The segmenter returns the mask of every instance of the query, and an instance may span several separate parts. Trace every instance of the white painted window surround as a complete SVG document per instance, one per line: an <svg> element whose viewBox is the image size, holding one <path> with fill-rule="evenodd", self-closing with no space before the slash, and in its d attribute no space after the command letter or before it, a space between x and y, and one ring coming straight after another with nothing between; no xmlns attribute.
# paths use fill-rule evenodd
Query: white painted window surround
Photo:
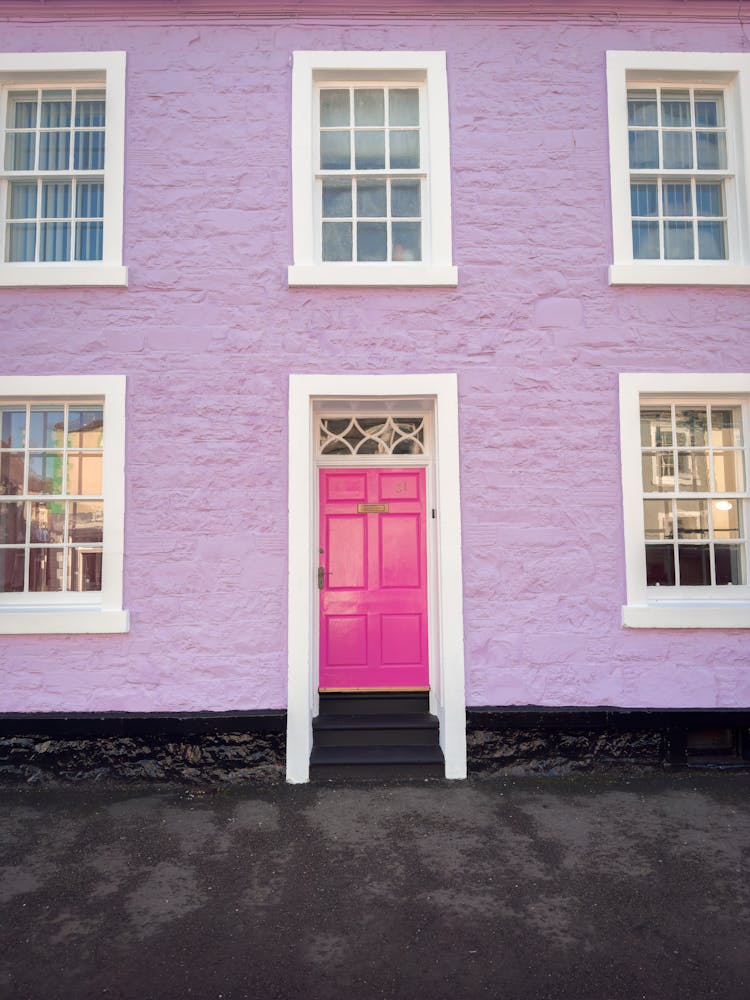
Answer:
<svg viewBox="0 0 750 1000"><path fill-rule="evenodd" d="M104 407L103 467L102 471L104 512L101 592L88 592L69 594L0 594L0 634L122 633L129 631L129 614L123 607L125 412L125 375L84 375L80 376L0 376L0 397L4 402L98 400Z"/></svg>
<svg viewBox="0 0 750 1000"><path fill-rule="evenodd" d="M0 53L0 135L3 129L8 90L26 87L103 86L106 91L106 113L105 136L103 257L101 261L17 263L7 263L2 247L4 243L7 175L4 171L4 160L0 156L0 286L127 286L127 269L123 264L123 223L126 53L121 51L98 52ZM50 176L61 177L60 171Z"/></svg>
<svg viewBox="0 0 750 1000"><path fill-rule="evenodd" d="M289 540L287 781L295 783L308 781L312 736L312 719L317 707L317 638L318 592L315 583L317 557L317 467L342 462L341 456L317 456L320 410L332 403L340 415L349 404L354 412L424 412L435 429L431 455L343 457L344 464L374 465L384 462L423 465L432 470L429 505L436 509L436 519L430 519L431 540L428 546L428 565L432 580L430 657L431 709L439 716L441 745L445 757L447 778L466 778L465 697L457 378L455 374L417 375L290 375L289 426Z"/></svg>
<svg viewBox="0 0 750 1000"><path fill-rule="evenodd" d="M750 374L686 374L626 373L619 376L620 424L627 600L621 611L623 626L634 628L750 628L750 586L714 588L714 593L707 595L708 588L694 588L702 594L693 599L685 595L686 587L676 596L677 588L647 586L644 538L644 514L641 459L640 408L642 401L653 402L679 399L687 402L708 399L744 400L745 408L750 396ZM745 452L747 456L747 441L745 437Z"/></svg>
<svg viewBox="0 0 750 1000"><path fill-rule="evenodd" d="M452 256L450 157L446 56L443 52L380 51L296 51L293 56L292 131L293 217L293 263L288 269L289 286L327 285L332 286L455 286L458 279ZM422 209L424 218L423 259L418 262L322 262L317 230L319 223L319 180L317 176L316 88L319 83L339 83L343 86L372 83L378 86L399 84L405 81L421 84L426 90L426 120L423 124L426 158L425 203Z"/></svg>
<svg viewBox="0 0 750 1000"><path fill-rule="evenodd" d="M750 169L747 162L750 145L750 55L738 53L607 51L607 70L611 193L613 221L613 262L609 269L609 284L674 285L750 285ZM629 87L703 87L723 92L726 107L729 169L724 175L728 236L728 259L720 261L706 260L684 261L634 259L631 229L630 177L628 147L627 91ZM695 171L662 171L654 172L680 181Z"/></svg>

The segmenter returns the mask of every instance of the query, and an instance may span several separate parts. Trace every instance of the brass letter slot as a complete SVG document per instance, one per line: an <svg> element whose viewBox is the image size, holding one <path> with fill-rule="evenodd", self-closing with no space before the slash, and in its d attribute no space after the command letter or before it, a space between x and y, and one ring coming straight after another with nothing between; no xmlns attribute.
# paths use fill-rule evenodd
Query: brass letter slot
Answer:
<svg viewBox="0 0 750 1000"><path fill-rule="evenodd" d="M359 503L357 509L359 513L374 513L389 512L389 504L385 503Z"/></svg>

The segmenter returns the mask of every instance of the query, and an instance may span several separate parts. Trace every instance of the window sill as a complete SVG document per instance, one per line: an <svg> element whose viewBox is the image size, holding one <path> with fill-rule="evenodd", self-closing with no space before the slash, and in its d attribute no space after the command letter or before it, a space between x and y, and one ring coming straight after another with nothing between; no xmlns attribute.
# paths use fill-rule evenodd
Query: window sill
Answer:
<svg viewBox="0 0 750 1000"><path fill-rule="evenodd" d="M16 287L39 286L59 287L76 286L128 286L128 270L126 266L102 263L90 264L6 264L0 264L0 287Z"/></svg>
<svg viewBox="0 0 750 1000"><path fill-rule="evenodd" d="M444 286L455 287L458 283L457 267L450 265L433 265L414 263L381 264L377 263L292 265L288 269L288 286Z"/></svg>
<svg viewBox="0 0 750 1000"><path fill-rule="evenodd" d="M61 608L57 609L24 609L0 611L0 634L109 634L129 632L129 612L125 610L104 610L96 608Z"/></svg>
<svg viewBox="0 0 750 1000"><path fill-rule="evenodd" d="M750 628L750 603L703 604L686 602L682 603L655 605L626 605L622 607L622 625L627 628L644 628L699 629L707 628L722 629Z"/></svg>
<svg viewBox="0 0 750 1000"><path fill-rule="evenodd" d="M609 267L608 281L610 285L750 285L750 266L733 264L684 263L680 264L633 262L634 263L614 264Z"/></svg>

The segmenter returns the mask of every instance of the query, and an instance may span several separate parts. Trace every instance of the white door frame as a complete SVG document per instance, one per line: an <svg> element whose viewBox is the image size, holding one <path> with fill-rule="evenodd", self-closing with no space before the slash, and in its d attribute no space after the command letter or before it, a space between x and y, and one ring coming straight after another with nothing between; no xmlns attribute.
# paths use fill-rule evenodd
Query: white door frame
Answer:
<svg viewBox="0 0 750 1000"><path fill-rule="evenodd" d="M288 631L287 782L297 783L309 781L309 762L312 745L312 720L316 702L316 593L314 583L318 557L314 549L317 481L317 468L314 458L313 404L316 399L418 397L434 400L437 533L435 568L437 579L437 665L430 673L433 680L431 700L440 721L440 742L445 757L447 778L466 778L465 691L464 665L457 375L451 374L424 375L291 375L289 393L289 558Z"/></svg>

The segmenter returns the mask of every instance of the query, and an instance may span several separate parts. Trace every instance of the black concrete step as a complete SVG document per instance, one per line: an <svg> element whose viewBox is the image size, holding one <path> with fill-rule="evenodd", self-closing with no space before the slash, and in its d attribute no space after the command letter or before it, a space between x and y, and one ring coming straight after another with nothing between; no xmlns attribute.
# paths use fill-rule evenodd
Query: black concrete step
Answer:
<svg viewBox="0 0 750 1000"><path fill-rule="evenodd" d="M339 714L350 715L373 714L408 714L427 713L429 709L429 692L394 692L384 691L382 692L339 692L323 693L319 694L321 715Z"/></svg>
<svg viewBox="0 0 750 1000"><path fill-rule="evenodd" d="M397 745L422 746L439 745L439 726L437 717L426 713L404 714L368 714L346 715L333 713L319 716L313 719L313 738L315 747L350 746L392 746Z"/></svg>
<svg viewBox="0 0 750 1000"><path fill-rule="evenodd" d="M429 746L399 746L338 747L314 747L310 762L310 780L370 779L375 780L442 778L445 774L443 753L439 747Z"/></svg>

